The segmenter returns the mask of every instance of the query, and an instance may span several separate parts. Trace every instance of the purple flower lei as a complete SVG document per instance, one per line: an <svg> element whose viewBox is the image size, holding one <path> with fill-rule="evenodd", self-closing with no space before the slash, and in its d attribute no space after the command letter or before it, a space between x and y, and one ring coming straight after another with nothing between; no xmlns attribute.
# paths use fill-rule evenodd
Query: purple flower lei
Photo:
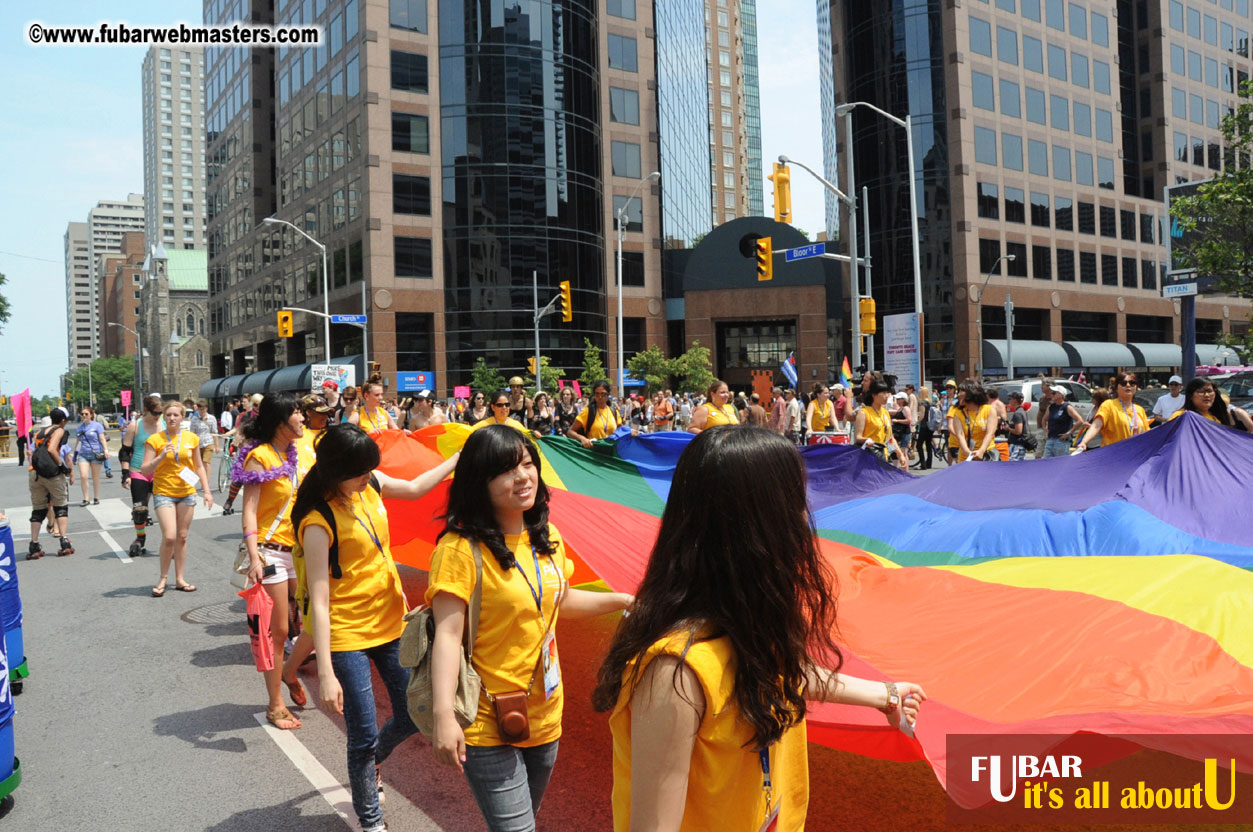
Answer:
<svg viewBox="0 0 1253 832"><path fill-rule="evenodd" d="M245 444L237 454L231 470L231 477L232 481L243 484L261 484L284 477L291 478L295 476L297 468L297 453L296 444L293 440L289 445L287 451L287 460L282 466L261 471L246 471L243 466L251 451L263 443L253 442Z"/></svg>

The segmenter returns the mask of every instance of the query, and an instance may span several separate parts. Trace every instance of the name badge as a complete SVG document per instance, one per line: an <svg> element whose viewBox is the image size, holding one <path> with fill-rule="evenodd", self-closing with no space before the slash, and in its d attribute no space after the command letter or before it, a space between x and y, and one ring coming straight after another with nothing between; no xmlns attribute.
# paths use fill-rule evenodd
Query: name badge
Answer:
<svg viewBox="0 0 1253 832"><path fill-rule="evenodd" d="M191 470L184 467L179 470L178 476L185 482L194 488L198 486L200 481L198 475Z"/></svg>
<svg viewBox="0 0 1253 832"><path fill-rule="evenodd" d="M545 639L542 647L541 656L543 667L543 674L545 698L550 698L560 685L561 679L555 637L555 633L550 632Z"/></svg>
<svg viewBox="0 0 1253 832"><path fill-rule="evenodd" d="M778 828L779 805L776 804L767 814L762 824L759 828L759 832L775 832Z"/></svg>

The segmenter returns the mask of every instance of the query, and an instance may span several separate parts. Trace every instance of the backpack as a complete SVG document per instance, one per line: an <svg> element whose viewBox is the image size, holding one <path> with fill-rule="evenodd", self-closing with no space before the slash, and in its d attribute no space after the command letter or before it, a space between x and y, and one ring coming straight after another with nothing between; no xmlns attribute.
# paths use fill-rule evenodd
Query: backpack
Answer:
<svg viewBox="0 0 1253 832"><path fill-rule="evenodd" d="M51 427L43 430L36 436L35 443L36 447L31 456L31 465L38 477L45 478L50 478L61 474L61 467L60 463L48 446L51 435L57 428Z"/></svg>
<svg viewBox="0 0 1253 832"><path fill-rule="evenodd" d="M934 432L940 430L943 425L943 415L937 406L927 403L928 410L926 416L926 425L928 429Z"/></svg>
<svg viewBox="0 0 1253 832"><path fill-rule="evenodd" d="M309 598L307 582L307 564L298 533L292 551L292 556L297 585L295 599L303 617L309 616ZM338 549L339 543L337 526L332 508L326 500L321 500L313 509L322 515L332 532L332 538L328 551L329 576L333 579L342 579L342 571L338 562ZM381 497L381 485L375 476L371 474L369 484Z"/></svg>

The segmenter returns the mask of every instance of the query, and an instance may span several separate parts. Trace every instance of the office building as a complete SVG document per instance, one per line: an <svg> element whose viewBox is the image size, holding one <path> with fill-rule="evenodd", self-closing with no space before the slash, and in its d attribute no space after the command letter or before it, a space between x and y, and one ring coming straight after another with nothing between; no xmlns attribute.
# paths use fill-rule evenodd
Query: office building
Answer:
<svg viewBox="0 0 1253 832"><path fill-rule="evenodd" d="M103 200L88 212L87 231L90 295L90 351L86 360L88 362L100 356L101 344L103 337L104 321L101 313L101 301L104 290L104 261L107 256L122 251L124 236L129 232L143 232L144 216L144 197L140 194L129 194L126 200ZM77 323L72 333L75 337L74 344L83 343L76 339L84 333L77 332ZM76 366L72 359L71 366Z"/></svg>
<svg viewBox="0 0 1253 832"><path fill-rule="evenodd" d="M150 245L160 242L165 249L204 249L205 204L204 55L202 48L152 46L146 54L142 66L142 99L145 217L144 230Z"/></svg>
<svg viewBox="0 0 1253 832"><path fill-rule="evenodd" d="M711 162L712 206L715 225L739 217L762 215L763 208L760 109L757 59L756 0L705 0L707 70L709 82L709 127Z"/></svg>
<svg viewBox="0 0 1253 832"><path fill-rule="evenodd" d="M893 0L818 1L823 68L825 170L846 184L846 160L852 159L858 191L868 185L875 300L881 315L914 310L908 188L910 175L918 182L927 377L1006 373L1005 298L1014 300L1015 374L1083 370L1100 375L1119 367L1148 369L1159 375L1179 363L1180 305L1159 295L1166 271L1168 226L1162 200L1165 185L1208 178L1223 167L1219 121L1236 106L1238 84L1249 77L1249 3L1010 0L935 5ZM1248 319L1249 303L1212 295L1197 302L1197 341L1207 346ZM914 120L915 170L908 167L904 130L863 107L853 110L853 147L844 148L844 119L836 116L835 105L858 100ZM1214 348L1200 347L1202 363Z"/></svg>
<svg viewBox="0 0 1253 832"><path fill-rule="evenodd" d="M209 1L204 7L206 24L238 19L324 26L325 44L313 49L283 48L241 56L238 50L205 50L209 318L213 377L326 360L322 311L323 250L284 223L263 224L267 216L292 224L325 246L330 312L369 315L369 352L393 387L400 372L430 371L440 392L467 383L479 357L508 375L521 372L535 348L533 278L543 307L565 279L572 283L574 322L550 315L540 322L540 351L571 378L580 372L585 339L605 349L610 366L616 351L616 212L624 207L624 345L627 355L667 338L667 311L663 302L662 250L687 247L711 226L704 22L699 0L653 5L643 0L578 0L561 8L529 2L498 8L470 2L431 4L418 0L332 0L322 3ZM362 330L334 324L328 356L336 360L362 353ZM278 339L274 313L285 306L312 310L295 314L295 337ZM662 170L661 182L649 181L627 200L651 170Z"/></svg>
<svg viewBox="0 0 1253 832"><path fill-rule="evenodd" d="M65 269L66 309L68 366L71 370L89 364L93 358L92 271L90 257L90 244L88 224L84 222L69 222L63 238Z"/></svg>

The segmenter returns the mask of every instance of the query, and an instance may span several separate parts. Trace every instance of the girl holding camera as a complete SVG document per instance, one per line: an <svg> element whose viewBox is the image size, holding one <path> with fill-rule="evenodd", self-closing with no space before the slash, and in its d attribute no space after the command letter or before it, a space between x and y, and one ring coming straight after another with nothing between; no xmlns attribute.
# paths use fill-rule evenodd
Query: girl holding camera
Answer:
<svg viewBox="0 0 1253 832"><path fill-rule="evenodd" d="M436 628L431 663L435 731L431 739L437 761L463 771L490 830L532 830L556 758L561 730L563 687L556 645L557 617L584 618L623 610L633 602L632 595L570 589L569 580L575 568L567 556L558 530L548 522L548 491L541 477L541 457L530 439L506 425L490 425L473 432L465 444L450 489L445 529L433 554L426 600L431 606ZM481 564L481 612L471 660L483 683L474 723L463 728L453 710L463 633L477 578L476 553Z"/></svg>

